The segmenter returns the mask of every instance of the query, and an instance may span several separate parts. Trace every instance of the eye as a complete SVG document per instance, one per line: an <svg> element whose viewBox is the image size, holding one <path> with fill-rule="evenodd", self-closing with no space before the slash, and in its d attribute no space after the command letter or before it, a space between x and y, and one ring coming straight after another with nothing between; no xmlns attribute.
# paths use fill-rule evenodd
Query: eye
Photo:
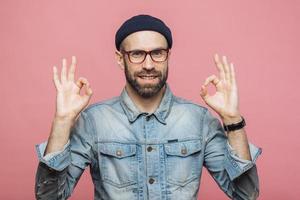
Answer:
<svg viewBox="0 0 300 200"><path fill-rule="evenodd" d="M154 50L151 52L153 56L159 56L163 55L163 50L159 49L160 50Z"/></svg>
<svg viewBox="0 0 300 200"><path fill-rule="evenodd" d="M142 51L132 51L130 54L130 56L135 57L140 57L144 56L144 52Z"/></svg>

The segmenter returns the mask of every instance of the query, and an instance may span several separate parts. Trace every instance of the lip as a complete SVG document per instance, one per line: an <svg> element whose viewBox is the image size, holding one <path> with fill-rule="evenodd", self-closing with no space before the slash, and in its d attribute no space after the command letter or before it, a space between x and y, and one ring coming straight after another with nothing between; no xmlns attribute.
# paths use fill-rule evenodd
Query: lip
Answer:
<svg viewBox="0 0 300 200"><path fill-rule="evenodd" d="M158 76L138 76L138 78L142 81L140 82L145 82L152 83L157 82L158 78Z"/></svg>
<svg viewBox="0 0 300 200"><path fill-rule="evenodd" d="M138 78L150 80L153 79L157 78L159 76L153 75L141 75L137 77L140 77Z"/></svg>

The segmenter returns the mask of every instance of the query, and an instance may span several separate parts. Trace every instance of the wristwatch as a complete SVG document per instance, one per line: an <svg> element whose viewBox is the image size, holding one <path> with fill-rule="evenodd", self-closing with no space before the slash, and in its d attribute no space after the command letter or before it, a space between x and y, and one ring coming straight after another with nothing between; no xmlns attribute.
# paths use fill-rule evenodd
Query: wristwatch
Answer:
<svg viewBox="0 0 300 200"><path fill-rule="evenodd" d="M246 124L244 118L241 116L242 119L243 120L237 123L227 125L223 124L224 130L228 132L230 131L234 131L240 129L242 129Z"/></svg>

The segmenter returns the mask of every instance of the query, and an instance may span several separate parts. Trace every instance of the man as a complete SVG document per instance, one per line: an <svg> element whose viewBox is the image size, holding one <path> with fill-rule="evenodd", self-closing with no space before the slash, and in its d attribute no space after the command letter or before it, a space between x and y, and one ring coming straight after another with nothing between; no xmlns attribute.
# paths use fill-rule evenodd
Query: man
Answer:
<svg viewBox="0 0 300 200"><path fill-rule="evenodd" d="M40 161L36 177L36 199L67 199L71 194L84 169L89 165L95 190L95 199L116 200L126 200L143 199L158 200L168 199L193 200L197 198L202 170L202 166L206 167L221 189L232 199L256 199L259 191L259 184L255 161L262 150L248 142L244 128L245 122L238 109L238 93L233 64L229 64L225 56L221 58L216 54L214 59L219 72L219 77L213 75L207 78L199 93L209 107L217 112L222 119L223 125L206 108L173 95L169 86L166 82L168 77L168 63L171 55L172 39L171 31L160 19L147 15L138 15L127 20L119 29L116 34L116 59L121 69L125 72L126 84L120 96L90 106L86 108L92 95L92 91L86 78L79 78L75 83L74 76L76 64L76 58L72 56L72 64L67 71L67 61L63 59L60 79L56 67L54 67L54 81L57 91L56 112L48 142L37 145L37 150ZM213 83L218 91L212 96L208 95L207 88L209 83ZM85 88L85 94L80 96L80 90Z"/></svg>

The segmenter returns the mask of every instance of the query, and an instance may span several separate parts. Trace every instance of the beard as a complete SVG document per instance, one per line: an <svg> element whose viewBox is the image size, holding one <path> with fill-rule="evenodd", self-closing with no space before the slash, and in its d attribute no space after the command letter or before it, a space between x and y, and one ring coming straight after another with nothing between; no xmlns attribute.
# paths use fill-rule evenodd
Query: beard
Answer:
<svg viewBox="0 0 300 200"><path fill-rule="evenodd" d="M148 70L148 71L143 69L143 70L138 72L134 72L133 76L130 72L129 72L127 63L124 60L125 70L125 74L126 80L129 84L134 90L138 94L144 98L150 98L154 96L159 93L160 90L165 86L168 76L168 65L166 71L164 74L161 72L154 69ZM137 80L137 77L142 76L146 76L144 75L148 75L155 76L157 79L158 77L158 83L154 84L145 84L141 85Z"/></svg>

